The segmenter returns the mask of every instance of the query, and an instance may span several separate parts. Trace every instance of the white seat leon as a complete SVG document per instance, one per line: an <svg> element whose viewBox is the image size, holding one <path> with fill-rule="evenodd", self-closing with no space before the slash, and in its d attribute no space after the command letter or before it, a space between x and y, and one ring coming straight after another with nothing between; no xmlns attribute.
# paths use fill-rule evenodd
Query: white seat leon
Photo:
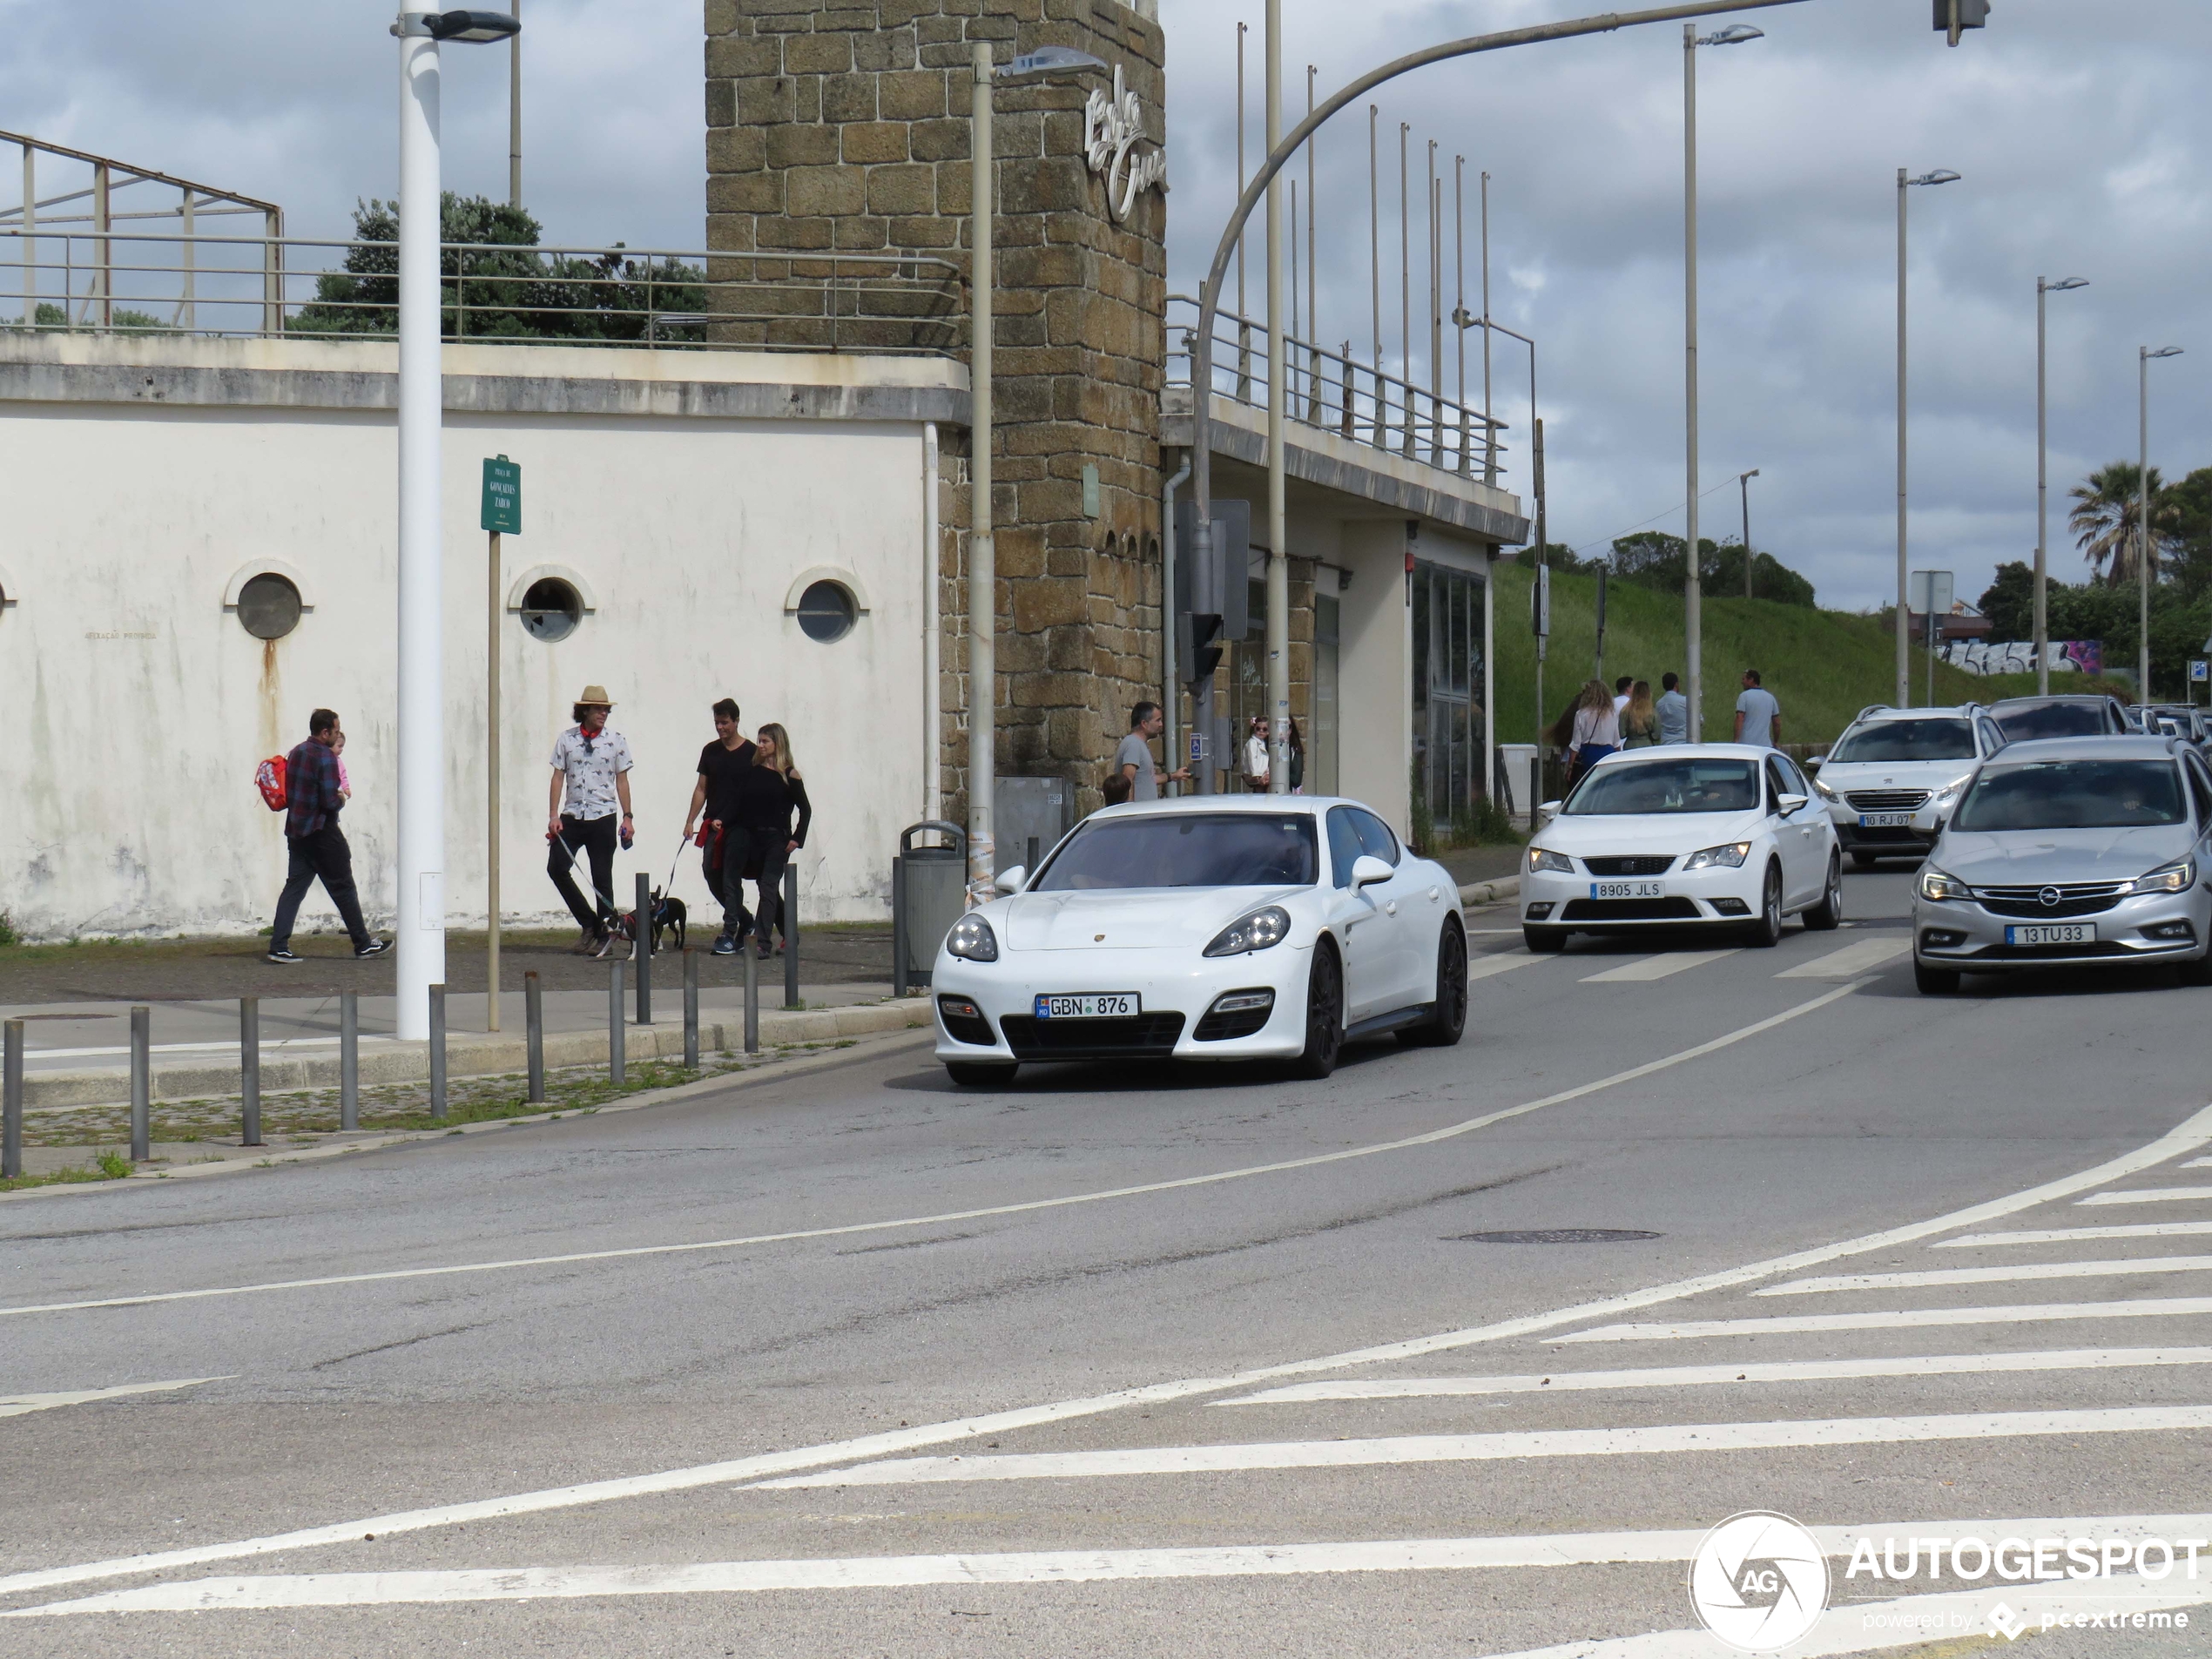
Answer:
<svg viewBox="0 0 2212 1659"><path fill-rule="evenodd" d="M1188 798L1110 807L1084 819L1032 872L1011 869L998 878L1001 896L965 914L948 934L933 966L937 1055L958 1083L1008 1080L1022 1062L1162 1059L1291 1061L1307 1076L1328 1076L1344 1041L1393 1033L1407 1042L1457 1043L1466 1025L1467 949L1456 886L1447 870L1407 849L1379 814L1352 799L1256 795Z"/></svg>
<svg viewBox="0 0 2212 1659"><path fill-rule="evenodd" d="M1810 929L1834 928L1841 920L1841 852L1831 817L1789 757L1772 750L1729 743L1636 749L1606 757L1581 779L1528 846L1521 894L1524 936L1531 951L1559 950L1572 934L1692 927L1726 930L1759 946L1777 943L1786 915L1800 914Z"/></svg>

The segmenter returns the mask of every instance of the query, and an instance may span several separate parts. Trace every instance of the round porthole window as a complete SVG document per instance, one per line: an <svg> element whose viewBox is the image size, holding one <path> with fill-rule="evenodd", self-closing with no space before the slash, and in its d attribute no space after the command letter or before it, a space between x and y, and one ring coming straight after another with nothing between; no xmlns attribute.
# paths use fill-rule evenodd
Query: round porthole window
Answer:
<svg viewBox="0 0 2212 1659"><path fill-rule="evenodd" d="M304 608L299 589L286 577L272 572L264 572L249 578L239 590L234 608L240 624L254 637L268 641L286 637L297 627Z"/></svg>
<svg viewBox="0 0 2212 1659"><path fill-rule="evenodd" d="M525 591L520 610L521 624L531 637L550 644L563 639L574 631L583 614L583 599L574 586L562 578L549 577L534 581Z"/></svg>
<svg viewBox="0 0 2212 1659"><path fill-rule="evenodd" d="M840 583L823 579L809 585L801 595L796 613L800 626L808 637L820 643L832 643L845 637L852 629L858 615L853 595Z"/></svg>

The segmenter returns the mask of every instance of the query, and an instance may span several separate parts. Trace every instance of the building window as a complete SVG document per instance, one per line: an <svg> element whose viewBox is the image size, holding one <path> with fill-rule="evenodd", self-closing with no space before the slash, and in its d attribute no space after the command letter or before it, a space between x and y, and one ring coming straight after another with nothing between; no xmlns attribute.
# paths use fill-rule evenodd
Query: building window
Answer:
<svg viewBox="0 0 2212 1659"><path fill-rule="evenodd" d="M549 644L569 637L581 621L584 608L582 597L570 583L556 577L544 577L532 582L524 593L519 612L523 626L533 637Z"/></svg>
<svg viewBox="0 0 2212 1659"><path fill-rule="evenodd" d="M297 628L304 607L298 586L283 575L265 571L248 579L239 590L234 609L240 624L251 636L266 641L283 638Z"/></svg>
<svg viewBox="0 0 2212 1659"><path fill-rule="evenodd" d="M1487 791L1481 763L1488 712L1481 706L1483 577L1422 561L1412 576L1413 696L1413 780L1416 822L1424 811L1435 833L1447 835L1459 828Z"/></svg>
<svg viewBox="0 0 2212 1659"><path fill-rule="evenodd" d="M821 579L808 585L800 597L795 613L801 629L811 639L827 644L843 638L853 627L859 610L853 596L842 583Z"/></svg>

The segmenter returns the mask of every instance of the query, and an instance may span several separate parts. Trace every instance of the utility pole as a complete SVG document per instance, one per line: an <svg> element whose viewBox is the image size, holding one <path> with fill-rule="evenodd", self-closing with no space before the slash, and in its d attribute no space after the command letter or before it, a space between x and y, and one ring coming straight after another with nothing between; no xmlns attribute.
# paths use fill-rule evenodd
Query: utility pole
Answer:
<svg viewBox="0 0 2212 1659"><path fill-rule="evenodd" d="M1748 599L1754 598L1753 573L1753 554L1749 529L1748 480L1761 475L1758 469L1755 469L1738 475L1742 499L1743 543L1745 561L1744 597Z"/></svg>
<svg viewBox="0 0 2212 1659"><path fill-rule="evenodd" d="M1685 687L1688 699L1687 738L1692 744L1703 741L1702 601L1699 545L1699 421L1696 163L1696 52L1698 42L1694 24L1684 24L1685 106L1685 284L1686 441Z"/></svg>
<svg viewBox="0 0 2212 1659"><path fill-rule="evenodd" d="M2148 370L2149 361L2182 355L2181 347L2168 347L2155 350L2144 347L2139 348L2139 458L2138 546L2139 640L2137 704L2147 706L2151 700L2151 654L2149 631L2153 544L2150 522L2151 499L2148 462Z"/></svg>
<svg viewBox="0 0 2212 1659"><path fill-rule="evenodd" d="M971 528L968 564L968 907L977 907L995 897L995 570L993 490L995 273L994 267L994 62L990 43L980 41L973 48L971 120ZM1205 398L1205 384L1194 381L1196 396Z"/></svg>
<svg viewBox="0 0 2212 1659"><path fill-rule="evenodd" d="M1483 334L1483 410L1485 420L1485 483L1494 487L1498 474L1493 402L1488 194L1489 173L1486 171L1480 174L1480 249ZM1530 420L1535 419L1533 403Z"/></svg>
<svg viewBox="0 0 2212 1659"><path fill-rule="evenodd" d="M518 209L523 206L522 183L522 96L521 44L519 30L509 38L510 55L509 78L509 206ZM521 0L509 0L509 13L519 21Z"/></svg>
<svg viewBox="0 0 2212 1659"><path fill-rule="evenodd" d="M1897 535L1896 701L1898 707L1910 706L1910 621L1907 472L1907 388L1908 383L1907 330L1907 189L1956 182L1961 175L1941 168L1916 179L1909 178L1906 168L1898 168L1897 179Z"/></svg>
<svg viewBox="0 0 2212 1659"><path fill-rule="evenodd" d="M2052 284L2039 276L2037 282L2037 330L2038 530L2034 557L2033 609L2033 637L2038 696L2049 694L2047 590L2047 293L2054 292L2067 292L2087 286L2087 279L2068 278Z"/></svg>
<svg viewBox="0 0 2212 1659"><path fill-rule="evenodd" d="M1266 199L1267 315L1268 341L1267 491L1269 550L1266 569L1265 691L1271 711L1269 793L1289 792L1290 748L1289 611L1285 481L1286 362L1280 172L1268 184ZM1265 144L1271 154L1280 140L1282 123L1282 0L1265 0ZM1242 572L1229 572L1230 579L1242 579Z"/></svg>

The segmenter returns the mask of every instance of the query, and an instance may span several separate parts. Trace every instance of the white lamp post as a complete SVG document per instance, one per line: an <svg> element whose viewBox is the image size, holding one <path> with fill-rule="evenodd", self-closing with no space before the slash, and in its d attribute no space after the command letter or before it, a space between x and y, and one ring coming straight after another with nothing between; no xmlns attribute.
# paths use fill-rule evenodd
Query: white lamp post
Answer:
<svg viewBox="0 0 2212 1659"><path fill-rule="evenodd" d="M1910 610L1907 522L1907 189L1958 182L1962 175L1942 168L1912 179L1904 168L1898 171L1897 372L1897 594L1895 656L1896 704L1899 708L1910 706Z"/></svg>
<svg viewBox="0 0 2212 1659"><path fill-rule="evenodd" d="M2148 472L2148 361L2182 355L2182 347L2168 347L2155 350L2139 347L2139 510L2138 514L2139 620L2138 705L2147 705L2151 702L2149 622L2152 551Z"/></svg>
<svg viewBox="0 0 2212 1659"><path fill-rule="evenodd" d="M442 629L441 311L440 44L444 40L494 41L514 36L521 25L505 14L476 11L402 12L390 30L400 40L400 172L397 637L398 839L395 944L398 1035L421 1041L430 1035L427 989L445 979L444 808L445 723L442 694Z"/></svg>
<svg viewBox="0 0 2212 1659"><path fill-rule="evenodd" d="M2068 292L2088 286L2087 280L2075 277L2052 283L2038 277L2037 295L2038 533L2034 558L2033 609L2033 641L2035 658L2038 696L2049 694L2047 595L2047 295L2053 292Z"/></svg>

